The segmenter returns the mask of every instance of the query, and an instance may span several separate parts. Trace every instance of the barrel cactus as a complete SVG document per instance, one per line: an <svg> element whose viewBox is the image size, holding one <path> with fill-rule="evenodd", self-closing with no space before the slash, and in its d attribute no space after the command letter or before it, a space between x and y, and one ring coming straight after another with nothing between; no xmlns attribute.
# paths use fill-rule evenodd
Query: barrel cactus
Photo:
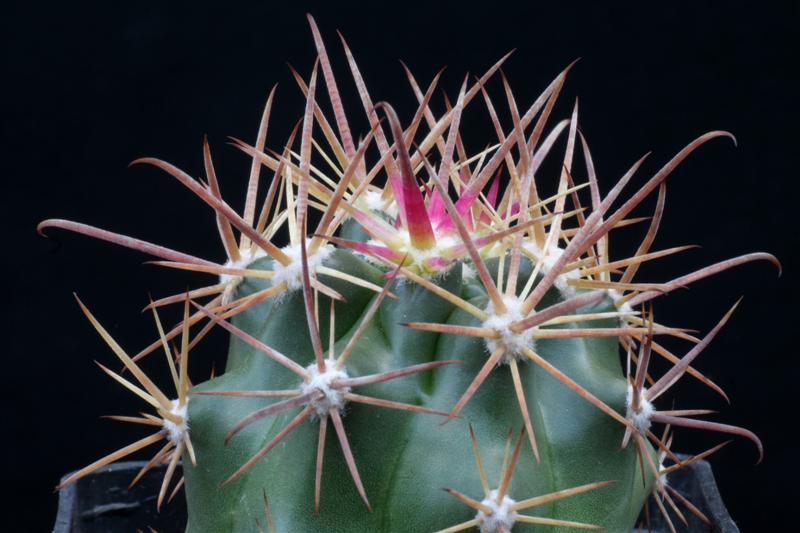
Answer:
<svg viewBox="0 0 800 533"><path fill-rule="evenodd" d="M777 259L766 253L747 254L665 282L653 283L634 279L641 263L688 250L690 246L651 251L665 206L666 177L701 144L730 134L715 130L692 141L632 194L623 192L645 159L639 159L605 196L601 193L587 141L578 128L578 104L566 120L547 126L570 67L565 68L526 110L520 110L500 69L507 55L474 81L466 80L438 117L431 106L439 75L424 91L406 70L419 107L405 126L389 103L374 103L346 41L341 40L370 129L355 142L323 40L313 19L308 17L318 55L308 79L292 71L306 102L299 124L277 149L267 148L268 126L276 90L270 93L254 145L235 139L233 144L253 159L242 213L223 200L207 140L203 146L205 177L198 179L162 160L147 158L133 162L160 167L213 209L225 260L208 260L80 223L58 219L41 222L39 231L61 228L139 250L162 266L211 274L211 284L150 302L158 335L132 356L118 345L82 302L81 309L124 365L123 372L102 369L156 412L113 419L149 427L150 435L66 477L61 487L156 442L162 446L140 473L167 463L159 507L185 487L189 532L275 531L279 532L458 531L476 528L485 533L580 528L631 531L650 496L662 511L702 513L669 485L667 475L696 459L680 460L671 450L670 428L695 428L745 437L762 453L759 438L744 429L702 419L710 411L664 406L660 397L685 375L724 396L723 390L691 365L732 314L733 307L706 336L656 322L653 302L667 293L744 262ZM225 371L205 381L191 374L191 359L203 357L201 340L214 327L231 334ZM482 99L492 124L484 151L468 154L460 132L462 114ZM609 244L613 229L642 222L650 224L634 256L612 259ZM167 394L137 364L158 351L166 353L164 379L174 381L175 394ZM504 129L485 84L501 76L512 126ZM175 304L183 306L183 319L172 328L163 328L157 310ZM653 192L658 196L652 218L631 218L631 211ZM672 336L688 342L686 354L674 354L656 339ZM542 176L541 164L558 156L561 170L554 176ZM667 361L670 370L658 376L648 371L653 356ZM333 117L323 113L319 86L324 82ZM539 192L548 179L558 189L548 198ZM550 154L565 137L563 154ZM585 168L578 170L575 151L579 151ZM722 445L694 456L707 457ZM272 180L262 188L265 170Z"/></svg>

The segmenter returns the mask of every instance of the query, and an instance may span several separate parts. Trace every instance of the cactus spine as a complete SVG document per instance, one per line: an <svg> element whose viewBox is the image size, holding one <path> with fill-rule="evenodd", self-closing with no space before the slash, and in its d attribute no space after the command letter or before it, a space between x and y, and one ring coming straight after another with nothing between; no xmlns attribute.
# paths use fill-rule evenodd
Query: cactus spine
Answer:
<svg viewBox="0 0 800 533"><path fill-rule="evenodd" d="M373 104L349 47L342 41L371 128L357 144L346 118L322 36L309 16L319 58L308 80L294 74L307 99L301 122L279 153L265 149L275 90L270 93L255 144L234 143L253 160L241 215L222 199L208 143L204 142L205 179L197 179L164 161L147 157L135 163L155 165L179 181L214 210L226 260L211 261L76 222L55 219L42 222L39 230L58 227L127 246L157 257L161 266L210 273L213 284L152 302L159 338L130 357L81 303L82 309L131 375L104 371L157 410L155 415L116 418L150 427L155 433L75 473L64 485L153 443L165 442L144 471L161 462L169 465L157 505L184 485L172 479L181 457L191 532L274 530L279 532L456 531L477 528L484 533L602 527L611 531L630 531L650 494L661 509L687 503L669 487L666 475L683 466L670 450L672 436L654 424L703 429L747 437L761 450L760 440L745 429L702 420L703 410L659 410L657 398L686 375L724 395L720 388L690 365L730 317L733 307L703 339L655 321L652 301L673 290L745 262L777 259L763 252L744 255L660 284L633 280L641 263L688 250L689 246L650 251L664 210L666 177L696 148L726 132L711 132L694 140L632 194L622 194L644 159L637 161L607 194L601 195L587 142L578 130L578 104L568 120L546 127L569 68L560 73L526 111L520 112L504 77L513 127L504 130L484 85L497 73L506 55L473 84L465 81L448 111L437 117L430 106L438 75L424 93L408 71L420 107L406 127L388 103ZM230 332L230 349L223 374L190 387L189 354L213 326ZM657 190L656 212L634 257L609 258L611 230L637 221L629 215L642 200ZM459 133L462 113L479 96L487 103L496 147L468 155ZM163 348L177 397L166 396L136 364L140 359ZM561 137L567 137L555 196L541 197L539 167ZM183 304L184 319L172 329L164 330L156 310L170 304ZM660 335L685 339L691 349L675 356L657 340ZM673 365L662 375L648 375L649 361L656 355ZM323 80L333 111L332 123L318 105ZM256 201L264 167L272 174L263 204ZM285 227L290 242L282 247L273 239ZM575 168L575 150L581 151L586 171ZM367 162L367 149L376 148L380 159ZM509 185L500 191L503 172Z"/></svg>

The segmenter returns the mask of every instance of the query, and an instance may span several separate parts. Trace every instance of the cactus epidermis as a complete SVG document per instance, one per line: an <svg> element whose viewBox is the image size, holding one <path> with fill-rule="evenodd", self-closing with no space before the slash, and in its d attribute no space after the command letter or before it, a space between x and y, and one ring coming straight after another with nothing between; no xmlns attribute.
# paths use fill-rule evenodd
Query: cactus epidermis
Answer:
<svg viewBox="0 0 800 533"><path fill-rule="evenodd" d="M342 418L372 512L368 512L349 473L339 444L334 438L326 443L319 514L313 511L319 421L310 416L248 472L219 491L219 485L275 436L297 415L299 407L253 424L224 444L226 434L239 420L268 404L264 399L195 395L189 410L200 467L186 471L191 531L252 531L255 516L264 520L262 493L267 491L276 531L436 531L473 518L477 513L440 489L447 486L484 499L467 425L475 426L484 463L491 474L500 469L509 430L523 424L511 372L500 367L489 376L457 418L443 425L442 417L391 410L348 401ZM614 480L618 483L540 507L541 515L616 528L633 523L652 484L651 473L644 484L634 448L618 449L625 428L531 362L518 365L541 457L538 464L526 439L508 494L518 500L597 481ZM477 325L477 320L413 282L398 281L392 289L399 299L385 299L346 363L349 376L371 375L429 362L453 359L462 362L363 388L363 395L449 411L489 357L483 339L438 334L401 327L400 321ZM623 411L626 387L616 337L586 339L544 340L537 343L537 352L613 408ZM315 359L308 333L300 334L307 321L300 291L277 304L266 304L237 316L232 322L304 366ZM198 387L197 391L298 389L299 378L235 335L225 374ZM372 292L329 279L331 286L347 298L347 304L335 304L335 354L344 347L375 296ZM487 297L479 282L464 281L458 264L436 281L442 287L480 308L486 306ZM332 257L337 266L379 280L381 272L341 249ZM319 298L321 338L329 339L329 301ZM611 302L603 301L579 311L608 311ZM258 284L248 280L239 289L243 294L258 290ZM520 277L526 281L532 265L524 260ZM560 298L554 289L544 305ZM488 480L496 486L502 481L493 475ZM513 531L534 527L520 524Z"/></svg>

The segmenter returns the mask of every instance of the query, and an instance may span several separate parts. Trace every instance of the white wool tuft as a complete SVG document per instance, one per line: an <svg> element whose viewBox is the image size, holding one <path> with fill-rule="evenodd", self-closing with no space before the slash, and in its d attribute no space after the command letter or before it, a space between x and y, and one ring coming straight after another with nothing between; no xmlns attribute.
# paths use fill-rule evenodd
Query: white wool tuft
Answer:
<svg viewBox="0 0 800 533"><path fill-rule="evenodd" d="M534 343L533 337L535 328L530 328L520 333L515 332L510 329L511 324L524 318L522 310L522 301L514 296L503 296L503 301L506 307L506 312L501 315L496 314L491 303L486 310L490 316L481 326L496 330L500 335L500 339L485 339L486 346L490 353L501 347L506 347L506 352L502 361L507 362L520 356L524 348L532 348Z"/></svg>
<svg viewBox="0 0 800 533"><path fill-rule="evenodd" d="M510 532L518 517L518 514L509 508L516 502L507 496L504 496L499 505L496 501L497 491L493 490L486 499L480 503L492 509L492 513L488 515L481 511L476 514L476 519L479 521L481 533L497 533L501 531Z"/></svg>
<svg viewBox="0 0 800 533"><path fill-rule="evenodd" d="M248 250L240 250L240 259L236 261L229 260L223 265L228 268L236 268L245 269L249 267L251 263L255 262L257 260L267 256L266 252L259 248L258 248L252 253ZM241 281L242 277L228 274L221 274L219 277L220 283L227 284L231 283L234 287Z"/></svg>
<svg viewBox="0 0 800 533"><path fill-rule="evenodd" d="M425 260L436 257L441 257L447 249L461 242L450 235L436 235L436 244L430 248L422 250L414 247L411 243L410 235L407 230L402 229L398 229L398 235L402 240L403 244L398 250L400 253L407 254L414 264L422 267Z"/></svg>
<svg viewBox="0 0 800 533"><path fill-rule="evenodd" d="M415 266L419 274L430 279L445 273L457 262L451 259L445 267L432 271L424 262L431 258L445 257L449 259L448 250L462 241L450 234L436 235L436 244L429 249L419 249L412 246L410 236L407 230L397 227L396 236L399 244L390 248L402 254L407 254L411 264L405 266ZM383 262L367 254L355 252L362 257L376 265L383 265ZM380 240L371 239L367 243L374 246L385 247L388 245Z"/></svg>
<svg viewBox="0 0 800 533"><path fill-rule="evenodd" d="M169 413L181 418L182 422L177 424L167 419L163 419L163 426L167 433L167 437L173 444L177 444L182 441L183 437L189 430L188 423L188 415L187 411L189 398L187 397L183 406L179 408L179 399L172 400L172 408Z"/></svg>
<svg viewBox="0 0 800 533"><path fill-rule="evenodd" d="M524 245L532 254L538 258L543 256L542 263L542 272L545 273L551 270L566 250L556 245L551 245L545 253L535 242L529 242ZM567 298L575 296L577 293L576 287L568 284L569 279L580 279L580 273L579 269L574 269L567 272L561 273L557 275L553 285Z"/></svg>
<svg viewBox="0 0 800 533"><path fill-rule="evenodd" d="M323 397L319 399L311 401L306 404L313 407L319 417L326 416L332 408L341 409L345 403L344 394L350 391L350 387L341 387L335 388L331 385L334 380L339 379L346 379L348 376L344 370L340 370L335 367L336 361L330 359L326 359L326 371L320 373L316 363L313 363L305 369L312 375L310 381L301 385L301 390L302 394L306 394L310 392L317 391L322 392Z"/></svg>
<svg viewBox="0 0 800 533"><path fill-rule="evenodd" d="M664 463L659 463L658 467L659 469L659 475L656 479L656 485L660 488L666 487L669 483L669 475L663 473L666 469L663 464Z"/></svg>
<svg viewBox="0 0 800 533"><path fill-rule="evenodd" d="M619 312L626 313L634 313L634 310L631 305L627 301L620 303L624 295L619 291L615 289L608 289L607 291L609 298L613 301Z"/></svg>
<svg viewBox="0 0 800 533"><path fill-rule="evenodd" d="M361 197L368 208L373 211L383 211L384 202L382 198L382 192L374 190L367 190Z"/></svg>
<svg viewBox="0 0 800 533"><path fill-rule="evenodd" d="M462 279L465 281L472 281L476 279L477 275L476 271L473 267L466 263L462 263Z"/></svg>
<svg viewBox="0 0 800 533"><path fill-rule="evenodd" d="M373 211L382 212L393 218L397 216L397 206L395 201L391 199L387 202L382 198L383 194L381 190L368 190L359 197L359 201L363 199L363 202L369 210Z"/></svg>
<svg viewBox="0 0 800 533"><path fill-rule="evenodd" d="M631 421L638 430L643 433L647 431L651 425L651 418L655 411L653 404L647 399L646 395L647 389L643 387L639 396L639 411L634 411L632 407L633 397L633 388L631 384L628 384L626 396L626 418Z"/></svg>
<svg viewBox="0 0 800 533"><path fill-rule="evenodd" d="M275 261L273 264L273 276L270 283L275 286L285 281L289 292L302 288L302 271L301 248L299 244L297 245L291 245L281 248L281 251L290 258L290 262L287 266ZM317 267L323 264L329 257L335 248L331 245L323 245L313 254L308 256L308 261L309 273L313 274ZM306 239L306 246L310 246L310 239Z"/></svg>

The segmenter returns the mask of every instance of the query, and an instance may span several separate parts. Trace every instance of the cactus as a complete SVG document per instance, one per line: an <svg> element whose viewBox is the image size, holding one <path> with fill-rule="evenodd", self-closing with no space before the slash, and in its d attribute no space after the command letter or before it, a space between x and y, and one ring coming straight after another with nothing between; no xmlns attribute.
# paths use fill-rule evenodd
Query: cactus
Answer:
<svg viewBox="0 0 800 533"><path fill-rule="evenodd" d="M165 161L147 157L133 163L156 165L213 208L226 260L211 261L73 221L55 219L42 222L38 231L59 227L154 255L161 266L214 275L212 284L149 302L159 336L131 357L81 302L82 311L124 365L126 372L103 371L155 409L157 415L115 416L117 420L151 427L151 435L72 474L60 487L158 441L164 444L138 476L160 463L168 464L157 506L186 486L189 532L276 531L280 532L459 531L477 527L483 533L580 528L630 531L651 494L658 507L703 514L668 484L668 474L714 452L724 443L682 462L672 453L670 428L695 428L746 437L762 452L760 440L748 430L701 419L707 410L655 408L661 395L686 375L725 397L723 390L691 365L733 313L734 305L702 339L685 329L655 322L653 300L730 267L757 260L778 261L766 253L747 254L662 283L633 281L641 263L690 250L690 245L651 252L665 204L666 177L704 142L732 135L717 130L695 139L632 194L622 195L645 158L636 162L605 196L601 194L587 141L579 131L577 102L570 117L547 130L549 118L571 66L560 73L525 112L518 108L506 78L502 77L513 126L504 130L485 85L497 74L507 55L473 83L465 80L456 98L439 117L429 106L440 76L423 92L411 72L406 72L420 106L405 129L389 103L373 103L348 44L341 38L370 129L357 144L346 117L325 45L313 18L308 17L319 57L308 80L292 71L307 101L301 120L279 152L268 150L266 142L275 89L270 93L254 145L234 139L234 145L253 159L241 215L223 200L207 140L203 145L205 179L197 179ZM231 334L225 372L192 385L189 355L213 327ZM629 217L635 207L657 190L656 209L634 256L613 260L609 254L612 230L646 220ZM491 148L469 155L460 136L461 115L474 100L483 99L492 123ZM169 396L137 365L141 359L163 349L177 396ZM540 166L560 138L567 137L554 196L542 197ZM183 318L173 329L163 329L157 309L174 304L183 305ZM657 340L661 335L683 339L691 348L676 356ZM333 112L332 120L320 109L320 70ZM654 355L672 365L662 376L648 373ZM263 168L273 174L262 205L257 206ZM576 170L575 150L581 151L585 171ZM278 244L278 232L288 231L289 244ZM379 160L367 162L368 148L378 151ZM182 480L173 480L181 458Z"/></svg>

